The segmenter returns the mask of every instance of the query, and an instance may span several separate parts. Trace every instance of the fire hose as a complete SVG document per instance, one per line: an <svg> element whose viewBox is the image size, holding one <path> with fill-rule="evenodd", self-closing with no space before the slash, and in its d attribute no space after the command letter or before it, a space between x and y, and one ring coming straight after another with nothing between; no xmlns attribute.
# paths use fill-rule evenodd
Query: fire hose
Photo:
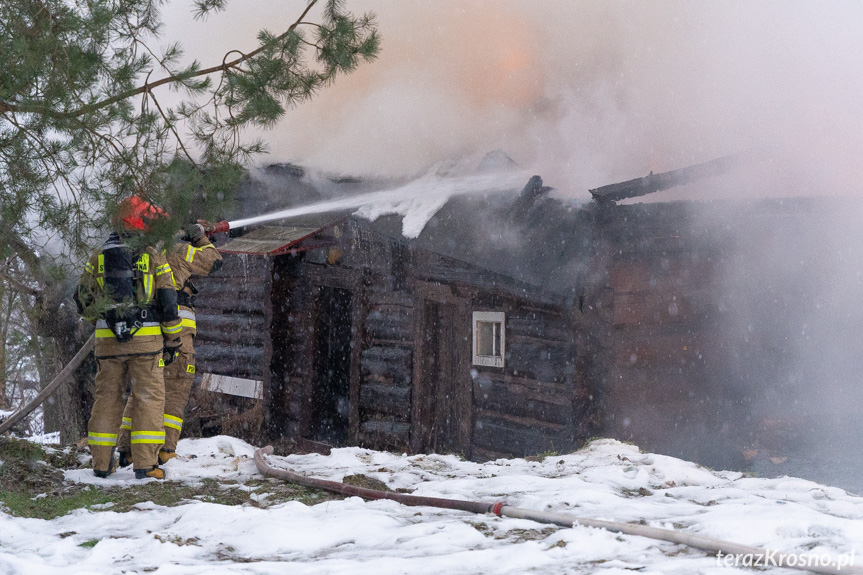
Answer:
<svg viewBox="0 0 863 575"><path fill-rule="evenodd" d="M851 566L829 565L801 565L799 555L776 552L712 538L644 525L578 517L562 513L537 511L510 506L501 501L490 503L419 496L396 492L382 491L301 475L285 469L275 468L268 464L264 457L274 452L272 445L257 449L254 455L255 464L261 474L306 487L321 489L349 496L356 496L370 500L389 499L408 506L426 506L465 511L480 514L492 514L502 517L525 519L566 527L584 526L684 545L706 551L713 555L769 557L773 565L828 575L863 574L863 569Z"/></svg>
<svg viewBox="0 0 863 575"><path fill-rule="evenodd" d="M30 413L50 396L60 385L68 380L94 347L95 339L95 335L92 334L72 359L60 372L36 397L23 407L0 423L0 434L6 432Z"/></svg>

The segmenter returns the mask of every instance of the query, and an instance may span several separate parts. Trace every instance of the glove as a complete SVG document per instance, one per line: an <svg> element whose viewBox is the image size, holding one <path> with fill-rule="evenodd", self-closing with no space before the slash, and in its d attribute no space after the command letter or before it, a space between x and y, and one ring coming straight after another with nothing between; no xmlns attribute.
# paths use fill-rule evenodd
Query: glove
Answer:
<svg viewBox="0 0 863 575"><path fill-rule="evenodd" d="M188 240L193 242L198 240L205 235L205 229L202 225L198 224L189 224L183 227L185 235Z"/></svg>
<svg viewBox="0 0 863 575"><path fill-rule="evenodd" d="M178 356L181 345L180 337L173 340L165 340L163 352L163 362L165 366L172 364Z"/></svg>

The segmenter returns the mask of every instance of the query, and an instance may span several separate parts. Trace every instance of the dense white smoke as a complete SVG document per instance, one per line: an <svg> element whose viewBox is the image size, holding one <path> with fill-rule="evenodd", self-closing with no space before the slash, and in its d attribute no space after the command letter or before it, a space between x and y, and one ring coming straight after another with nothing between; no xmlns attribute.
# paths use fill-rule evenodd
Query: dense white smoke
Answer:
<svg viewBox="0 0 863 575"><path fill-rule="evenodd" d="M636 201L845 195L861 196L863 174L863 3L735 0L719 2L670 1L486 0L349 1L352 11L376 11L383 40L381 56L297 108L264 137L272 149L265 161L294 163L314 169L366 178L411 178L438 164L471 166L491 150L502 149L530 174L537 174L562 197L586 198L591 188L752 150L766 153L768 159L743 170L641 198ZM714 342L716 385L735 391L737 417L754 425L771 418L802 418L839 429L857 445L859 436L847 433L845 423L859 412L863 302L861 202L847 202L841 209L817 213L797 204L758 208L765 217L724 224L716 234L740 238L715 263L711 296L722 303L723 318L703 330ZM184 3L168 6L166 37L182 39L189 55L210 66L231 49L250 50L258 29L283 30L306 5L302 0L233 1L228 12L194 24ZM701 212L701 229L710 229L728 209L718 202L715 212ZM811 453L828 453L823 431L811 434Z"/></svg>
<svg viewBox="0 0 863 575"><path fill-rule="evenodd" d="M471 161L498 147L566 195L584 196L587 189L656 171L661 172L735 152L769 147L775 159L747 176L698 190L700 194L761 196L856 193L861 168L856 159L863 151L863 36L859 32L863 4L842 2L583 2L571 0L468 0L376 2L366 0L347 3L354 12L376 11L383 39L381 56L291 112L275 130L266 134L273 161L288 161L354 175L402 175L420 173L439 161ZM265 0L248 4L234 0L228 12L194 24L184 3L168 6L168 37L181 37L189 55L209 64L230 49L250 49L257 29L279 30L292 21L305 4L301 1ZM688 197L685 189L661 197Z"/></svg>

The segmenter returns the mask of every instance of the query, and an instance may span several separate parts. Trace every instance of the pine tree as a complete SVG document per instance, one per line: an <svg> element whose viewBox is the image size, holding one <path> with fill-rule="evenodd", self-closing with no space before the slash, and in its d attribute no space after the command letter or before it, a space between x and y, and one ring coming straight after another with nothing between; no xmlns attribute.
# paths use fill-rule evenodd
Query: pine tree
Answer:
<svg viewBox="0 0 863 575"><path fill-rule="evenodd" d="M375 58L380 46L374 14L356 16L347 11L342 0L311 0L299 4L297 20L278 33L260 31L256 47L227 46L208 68L196 61L183 65L183 49L177 42L160 48L162 23L160 9L168 0L4 0L0 3L0 280L7 289L30 289L20 299L35 329L47 329L43 336L56 337L63 330L68 341L69 329L47 320L65 298L62 279L72 271L63 262L79 261L92 247L94 237L108 227L118 199L136 193L171 212L171 222L154 232L167 241L193 214L207 218L220 211L256 155L266 150L263 141L245 138L246 128L273 127L289 108L310 98L339 75ZM227 0L194 0L195 16L201 18L225 8ZM163 95L170 87L185 95L181 104L165 106Z"/></svg>

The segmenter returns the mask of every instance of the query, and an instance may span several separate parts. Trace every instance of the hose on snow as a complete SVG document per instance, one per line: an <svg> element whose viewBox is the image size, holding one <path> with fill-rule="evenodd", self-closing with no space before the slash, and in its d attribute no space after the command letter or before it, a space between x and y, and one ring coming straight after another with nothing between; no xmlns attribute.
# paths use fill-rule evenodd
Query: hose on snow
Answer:
<svg viewBox="0 0 863 575"><path fill-rule="evenodd" d="M713 555L761 557L770 561L766 566L772 565L829 575L863 574L863 569L849 565L843 566L837 564L823 565L815 555L812 561L803 561L808 557L797 554L781 553L712 538L644 525L609 521L578 517L566 514L531 510L506 505L504 502L486 503L421 496L376 490L300 475L285 469L275 468L267 463L264 456L273 454L273 446L267 446L256 450L254 457L255 463L260 473L306 487L317 488L349 496L356 496L372 500L387 499L411 506L427 506L466 511L479 514L492 513L499 516L524 519L567 527L584 526L680 544L706 551Z"/></svg>

